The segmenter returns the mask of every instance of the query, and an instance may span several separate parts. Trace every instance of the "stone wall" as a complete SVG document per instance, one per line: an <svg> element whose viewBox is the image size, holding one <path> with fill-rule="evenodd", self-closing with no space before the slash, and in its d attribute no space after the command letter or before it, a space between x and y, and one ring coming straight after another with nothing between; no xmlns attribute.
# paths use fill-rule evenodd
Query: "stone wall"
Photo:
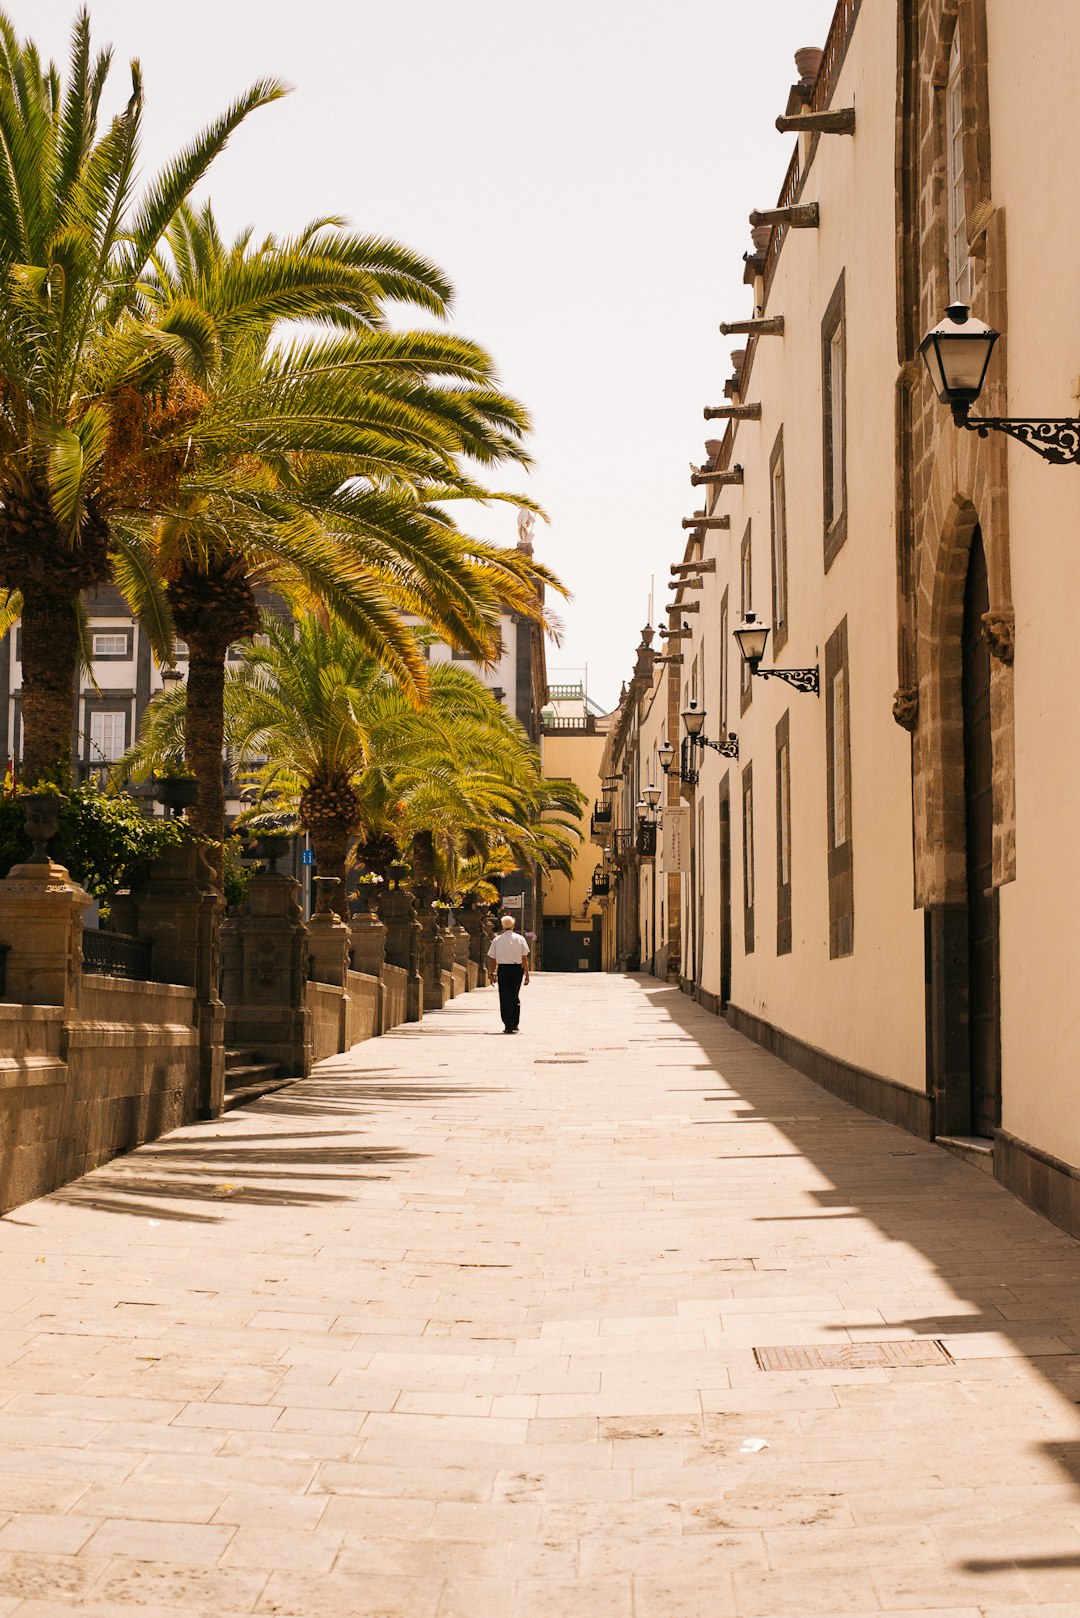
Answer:
<svg viewBox="0 0 1080 1618"><path fill-rule="evenodd" d="M341 1052L344 1047L344 1031L345 1023L344 996L341 987L312 981L306 985L306 1000L311 1026L311 1062L314 1063Z"/></svg>
<svg viewBox="0 0 1080 1618"><path fill-rule="evenodd" d="M382 1008L382 1032L386 1032L404 1023L407 1019L407 995L408 973L405 969L386 963L382 970L383 1001Z"/></svg>
<svg viewBox="0 0 1080 1618"><path fill-rule="evenodd" d="M200 1115L205 1094L197 986L123 980L83 972L81 919L88 898L60 866L43 860L16 866L0 886L0 942L8 946L7 999L0 1007L0 1209L5 1210L54 1189L114 1157Z"/></svg>
<svg viewBox="0 0 1080 1618"><path fill-rule="evenodd" d="M347 977L347 988L345 1022L345 1048L349 1049L356 1044L382 1033L381 1006L383 994L380 979L366 974L349 971Z"/></svg>

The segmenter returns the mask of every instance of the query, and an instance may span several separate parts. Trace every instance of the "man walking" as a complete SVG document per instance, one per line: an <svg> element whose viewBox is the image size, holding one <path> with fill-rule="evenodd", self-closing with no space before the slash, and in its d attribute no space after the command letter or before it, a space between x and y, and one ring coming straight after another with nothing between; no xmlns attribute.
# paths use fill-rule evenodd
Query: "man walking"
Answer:
<svg viewBox="0 0 1080 1618"><path fill-rule="evenodd" d="M514 930L514 918L508 914L501 917L501 931L492 941L488 951L489 981L498 983L501 1016L506 1034L515 1034L519 1031L520 1011L520 990L523 984L528 984L530 976L529 965L530 950L527 940Z"/></svg>

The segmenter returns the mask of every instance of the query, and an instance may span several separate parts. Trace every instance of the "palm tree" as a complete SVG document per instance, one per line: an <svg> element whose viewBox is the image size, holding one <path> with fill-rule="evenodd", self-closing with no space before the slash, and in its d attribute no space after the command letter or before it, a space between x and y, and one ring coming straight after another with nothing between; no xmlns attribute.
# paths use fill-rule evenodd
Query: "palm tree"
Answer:
<svg viewBox="0 0 1080 1618"><path fill-rule="evenodd" d="M5 12L0 19L0 611L22 614L24 778L65 775L69 769L74 678L79 653L79 597L109 578L116 514L145 506L174 485L179 471L178 434L202 403L195 379L204 360L204 336L191 310L175 307L156 325L145 318L138 290L164 228L238 126L256 109L285 93L273 79L256 83L135 195L144 89L137 62L131 65L131 95L122 113L102 129L100 111L112 53L92 51L86 10L75 19L66 80L17 34ZM134 541L128 572L146 571L146 555ZM161 633L156 648L164 653L168 635Z"/></svg>
<svg viewBox="0 0 1080 1618"><path fill-rule="evenodd" d="M252 818L286 819L311 835L317 874L341 879L338 904L344 911L344 883L351 844L359 839L359 854L379 866L404 849L414 853L414 877L432 892L452 893L486 876L533 864L569 870L577 844L584 797L571 783L544 781L536 752L522 729L472 673L448 662L432 666L427 700L419 709L341 621L311 614L296 623L266 614L260 638L242 648L242 663L225 685L226 736L258 794ZM120 772L144 773L171 757L180 743L184 703L181 691L154 699L135 750L117 767Z"/></svg>
<svg viewBox="0 0 1080 1618"><path fill-rule="evenodd" d="M178 210L145 292L156 323L168 323L197 309L213 360L199 413L175 434L185 462L171 502L149 526L171 616L190 648L185 756L201 787L193 825L211 840L221 838L224 806L221 777L226 659L231 645L256 631L265 592L282 596L302 615L314 608L328 608L416 702L426 687L426 664L402 613L414 614L481 660L494 657L503 609L541 616L544 586L561 586L527 555L474 541L458 529L446 507L457 498L507 498L476 484L461 462L524 461L525 412L497 390L490 360L476 345L446 333L388 331L383 307L391 298L445 311L448 290L438 271L396 244L346 235L337 220L317 221L299 236L253 244L248 234L226 248L209 207ZM284 342L290 322L330 328Z"/></svg>

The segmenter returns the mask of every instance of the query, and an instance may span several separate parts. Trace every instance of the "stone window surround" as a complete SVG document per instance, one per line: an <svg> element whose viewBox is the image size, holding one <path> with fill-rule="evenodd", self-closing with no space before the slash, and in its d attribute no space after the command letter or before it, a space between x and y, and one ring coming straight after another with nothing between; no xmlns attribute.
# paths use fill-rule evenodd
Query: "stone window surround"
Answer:
<svg viewBox="0 0 1080 1618"><path fill-rule="evenodd" d="M93 624L90 629L91 643L93 650L92 659L94 663L117 662L130 662L134 654L134 629L132 625ZM116 637L124 636L125 650L118 652L102 652L97 650L97 640L101 636Z"/></svg>
<svg viewBox="0 0 1080 1618"><path fill-rule="evenodd" d="M786 490L784 463L783 425L777 434L769 459L773 651L774 657L782 650L788 640L789 618L787 550Z"/></svg>
<svg viewBox="0 0 1080 1618"><path fill-rule="evenodd" d="M753 765L751 761L742 771L742 852L744 955L753 954L755 945L755 860L753 806Z"/></svg>
<svg viewBox="0 0 1080 1618"><path fill-rule="evenodd" d="M719 714L717 734L721 738L726 738L728 727L729 699L729 587L725 586L720 605L719 616Z"/></svg>
<svg viewBox="0 0 1080 1618"><path fill-rule="evenodd" d="M740 601L741 615L744 619L748 611L753 610L752 579L752 524L748 519L740 547ZM740 713L745 714L751 703L753 695L753 680L747 663L740 655Z"/></svg>
<svg viewBox="0 0 1080 1618"><path fill-rule="evenodd" d="M848 526L846 405L847 401L846 371L847 343L845 297L845 271L841 271L821 324L823 499L824 566L827 573L846 540ZM833 406L833 388L832 384L834 345L839 334L841 393L839 416L841 481L838 500L834 485L834 443L838 425Z"/></svg>
<svg viewBox="0 0 1080 1618"><path fill-rule="evenodd" d="M847 619L845 615L826 642L824 661L826 752L827 854L829 913L829 959L852 955L854 948L853 846L850 699ZM835 817L835 762L838 743L842 751L842 760L846 778L846 821L843 840L837 844ZM842 735L838 738L835 729L834 681L839 674L845 679L845 698Z"/></svg>
<svg viewBox="0 0 1080 1618"><path fill-rule="evenodd" d="M776 955L789 954L792 949L791 795L791 763L789 711L785 710L775 729L776 763L776 866L777 910Z"/></svg>
<svg viewBox="0 0 1080 1618"><path fill-rule="evenodd" d="M115 762L92 757L91 728L91 717L93 713L114 712L123 712L125 716L125 752L132 744L133 705L136 693L132 690L116 690L96 696L87 695L82 699L83 711L83 720L79 733L79 756L83 764L91 766Z"/></svg>

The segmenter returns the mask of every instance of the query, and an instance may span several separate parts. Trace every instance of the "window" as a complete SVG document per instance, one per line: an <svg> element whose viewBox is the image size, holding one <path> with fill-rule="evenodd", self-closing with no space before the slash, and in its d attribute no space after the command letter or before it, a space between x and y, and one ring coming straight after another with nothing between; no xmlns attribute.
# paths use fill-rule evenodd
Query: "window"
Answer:
<svg viewBox="0 0 1080 1618"><path fill-rule="evenodd" d="M830 691L833 717L831 754L829 763L831 808L831 835L833 847L842 847L848 840L848 787L845 742L847 731L846 669L840 666L832 676Z"/></svg>
<svg viewBox="0 0 1080 1618"><path fill-rule="evenodd" d="M826 643L825 658L828 871L830 956L834 958L851 954L853 949L853 881L850 708L847 634L847 623L845 618Z"/></svg>
<svg viewBox="0 0 1080 1618"><path fill-rule="evenodd" d="M786 712L776 727L776 820L777 842L777 954L790 953L792 945L791 906L791 806L789 717Z"/></svg>
<svg viewBox="0 0 1080 1618"><path fill-rule="evenodd" d="M104 631L94 631L93 636L93 656L95 660L110 661L130 660L133 652L133 633L131 629L112 629Z"/></svg>
<svg viewBox="0 0 1080 1618"><path fill-rule="evenodd" d="M945 120L946 172L948 215L948 265L951 302L971 303L973 279L968 240L964 142L965 138L962 83L960 27L958 22L953 37L945 99Z"/></svg>
<svg viewBox="0 0 1080 1618"><path fill-rule="evenodd" d="M728 727L728 711L729 707L728 692L729 627L729 593L726 587L721 601L719 628L720 632L719 649L719 730L722 738L726 738Z"/></svg>
<svg viewBox="0 0 1080 1618"><path fill-rule="evenodd" d="M825 566L827 571L846 537L847 518L846 501L846 350L845 283L842 274L832 297L822 325L822 367L824 494L824 538Z"/></svg>
<svg viewBox="0 0 1080 1618"><path fill-rule="evenodd" d="M127 731L128 713L126 709L96 709L89 714L89 738L88 761L92 764L113 763L123 755L127 745Z"/></svg>
<svg viewBox="0 0 1080 1618"><path fill-rule="evenodd" d="M778 653L787 641L788 630L786 500L783 442L782 428L777 437L770 459L770 512L771 534L773 651Z"/></svg>
<svg viewBox="0 0 1080 1618"><path fill-rule="evenodd" d="M748 521L742 541L740 555L740 603L741 615L744 619L748 611L752 610L752 561L751 526ZM750 702L752 694L752 679L748 665L740 657L740 685L741 711L745 712Z"/></svg>
<svg viewBox="0 0 1080 1618"><path fill-rule="evenodd" d="M188 646L186 642L177 638L174 644L174 662L186 661L188 658Z"/></svg>
<svg viewBox="0 0 1080 1618"><path fill-rule="evenodd" d="M744 953L753 953L755 941L754 905L755 901L755 851L754 846L752 765L748 765L742 774L742 810L744 942Z"/></svg>

